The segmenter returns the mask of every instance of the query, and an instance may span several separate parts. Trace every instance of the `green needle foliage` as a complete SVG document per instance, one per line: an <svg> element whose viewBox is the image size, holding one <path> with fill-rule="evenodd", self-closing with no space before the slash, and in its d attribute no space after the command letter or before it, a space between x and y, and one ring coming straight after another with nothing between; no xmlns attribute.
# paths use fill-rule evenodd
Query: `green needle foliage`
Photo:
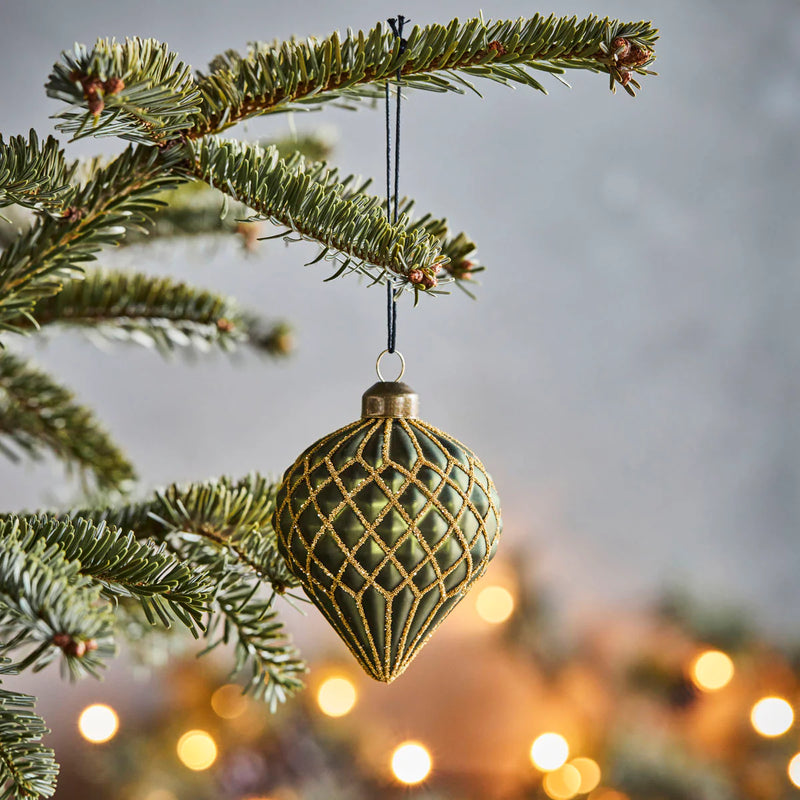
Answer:
<svg viewBox="0 0 800 800"><path fill-rule="evenodd" d="M46 88L49 95L72 105L69 109L56 115L61 121L57 128L78 138L86 136L116 136L125 140L145 144L162 143L189 126L190 117L198 111L199 91L194 85L190 70L166 46L151 39L136 38L120 43L113 39L100 39L92 49L78 44L73 52L63 54L63 62L55 64ZM88 114L76 108L84 103L89 107Z"/></svg>
<svg viewBox="0 0 800 800"><path fill-rule="evenodd" d="M26 531L26 543L42 541L49 547L57 547L65 559L79 563L79 572L99 583L107 597L131 597L138 601L151 624L159 623L168 628L175 617L197 637L200 620L214 592L208 575L201 571L195 571L169 551L164 544L159 546L148 540L138 541L131 532L126 533L103 522L96 524L87 519L61 520L45 515L25 519L22 523Z"/></svg>
<svg viewBox="0 0 800 800"><path fill-rule="evenodd" d="M0 208L13 204L35 209L51 209L60 207L72 191L71 180L74 168L68 167L58 141L50 136L41 145L35 132L31 130L27 140L22 136L12 136L6 144L0 134Z"/></svg>
<svg viewBox="0 0 800 800"><path fill-rule="evenodd" d="M73 394L36 367L7 351L0 351L0 449L14 459L22 452L35 458L46 452L52 453L69 467L78 469L82 477L93 476L98 486L104 489L123 489L136 477L133 468L106 431L96 420L92 411L76 402Z"/></svg>
<svg viewBox="0 0 800 800"><path fill-rule="evenodd" d="M284 323L268 324L253 314L243 311L234 300L169 278L106 270L95 270L87 273L83 280L69 280L58 294L39 301L33 313L35 323L42 328L54 324L82 329L115 341L124 340L155 348L165 353L180 347L190 346L203 351L214 345L228 351L245 344L261 352L276 356L285 355L289 345L289 329ZM27 322L20 321L23 328Z"/></svg>
<svg viewBox="0 0 800 800"><path fill-rule="evenodd" d="M297 108L311 108L332 100L351 101L382 96L380 84L393 78L399 68L405 87L443 92L476 90L467 78L486 78L508 85L519 83L547 93L532 71L544 71L558 76L570 68L605 72L628 89L623 70L630 69L614 55L610 44L618 37L627 37L632 44L649 52L658 35L649 23L625 23L593 16L584 20L537 15L527 20L488 22L478 17L463 23L456 19L448 25L415 26L410 32L403 52L389 27L379 24L371 32L349 32L345 38L337 32L326 38L252 44L245 56L229 50L211 61L208 74L197 77L202 96L201 108L190 132L193 137L218 132L252 116ZM643 54L633 69L640 73L652 59Z"/></svg>
<svg viewBox="0 0 800 800"><path fill-rule="evenodd" d="M78 274L82 265L95 259L95 253L104 246L117 244L124 235L127 227L145 225L148 213L163 204L152 195L176 184L178 178L169 171L169 165L175 162L175 153L163 155L158 149L141 147L137 149L130 148L106 167L100 170L73 195L70 206L60 217L42 216L33 227L18 237L0 256L0 330L17 330L13 321L30 314L37 300L57 293L62 287L63 281Z"/></svg>
<svg viewBox="0 0 800 800"><path fill-rule="evenodd" d="M33 712L35 698L28 695L0 689L0 800L34 800L38 797L51 797L55 792L58 769L52 749L41 744L41 740L48 732L43 719Z"/></svg>
<svg viewBox="0 0 800 800"><path fill-rule="evenodd" d="M114 158L68 162L56 138L0 137L0 369L0 450L10 457L52 455L77 472L97 495L90 508L58 514L0 515L0 674L42 668L57 659L68 675L95 674L113 652L115 627L144 644L147 630L165 630L175 621L205 642L206 651L226 643L233 650L233 667L248 690L273 707L301 688L305 666L284 631L276 607L298 584L278 552L271 522L276 485L259 475L171 486L141 501L126 499L135 471L92 413L52 378L5 348L12 337L78 328L96 339L132 342L162 351L251 348L272 355L285 355L291 342L285 323L268 324L230 298L162 276L88 267L103 250L125 244L144 261L147 242L157 239L238 233L252 251L264 220L279 226L278 238L311 240L319 249L314 261L334 264L328 280L354 272L418 296L440 293L439 283L454 283L466 291L480 266L472 238L452 230L442 214L416 214L412 197L401 199L397 223L389 224L385 199L369 193L371 183L328 166L329 143L314 134L254 143L222 140L217 134L254 116L335 105L356 108L381 97L399 73L403 89L476 94L479 79L545 91L545 80L575 69L605 74L613 92L619 84L632 96L653 60L657 32L648 22L535 15L529 19L484 21L483 17L413 28L401 44L383 23L368 31L251 45L243 55L231 50L213 59L206 73L194 73L166 45L152 39L104 40L63 53L45 85L49 96L65 104L57 114L58 129L73 138L113 136L131 144ZM51 751L40 744L45 723L32 712L33 698L0 690L0 799L51 797L58 771Z"/></svg>

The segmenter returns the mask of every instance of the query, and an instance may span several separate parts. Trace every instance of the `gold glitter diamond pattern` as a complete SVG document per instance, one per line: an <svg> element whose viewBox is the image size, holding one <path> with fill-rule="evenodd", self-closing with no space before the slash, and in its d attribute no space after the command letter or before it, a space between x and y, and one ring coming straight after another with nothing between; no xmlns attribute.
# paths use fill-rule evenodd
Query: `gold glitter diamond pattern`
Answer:
<svg viewBox="0 0 800 800"><path fill-rule="evenodd" d="M367 418L351 424L312 444L287 471L277 497L274 524L282 554L298 579L367 672L379 681L390 682L402 673L425 642L480 575L494 555L501 526L499 500L490 477L473 453L453 438L421 420L400 418Z"/></svg>

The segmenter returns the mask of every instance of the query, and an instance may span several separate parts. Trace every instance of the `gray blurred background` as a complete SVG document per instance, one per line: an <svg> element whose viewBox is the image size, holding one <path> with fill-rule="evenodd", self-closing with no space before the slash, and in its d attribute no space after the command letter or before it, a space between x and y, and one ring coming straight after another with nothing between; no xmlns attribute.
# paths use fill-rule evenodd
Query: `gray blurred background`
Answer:
<svg viewBox="0 0 800 800"><path fill-rule="evenodd" d="M476 303L461 293L400 307L398 345L408 361L407 379L421 395L424 417L473 446L492 472L504 502L506 548L524 548L566 620L582 620L655 597L668 585L681 585L706 602L742 607L768 630L796 639L800 560L800 436L798 179L800 118L800 6L795 2L554 2L542 8L510 0L483 3L486 18L515 17L541 11L653 19L662 32L656 70L637 99L609 93L606 78L588 73L568 75L573 90L547 80L550 96L483 83L484 97L414 93L404 107L401 189L475 238L486 266ZM296 328L298 352L282 365L244 356L235 363L221 356L165 362L151 352L124 346L100 352L79 336L60 336L35 349L38 359L94 406L135 460L146 486L258 469L278 475L310 441L356 417L385 336L383 292L350 278L324 284L325 266L303 267L315 248L269 241L247 258L237 242L206 241L177 246L164 243L104 256L106 262L171 274L230 293L267 315L288 319ZM214 54L252 39L327 34L334 28L366 27L400 10L419 24L475 15L480 7L461 0L404 0L401 6L340 0L333 2L51 2L4 0L0 22L0 129L5 134L51 131L56 104L41 88L59 51L100 36L148 35L167 41L187 62L202 69ZM333 160L345 169L382 179L383 113L366 109L295 115L298 130L333 126L339 136ZM72 490L57 466L24 467L0 461L0 508L14 509L64 501ZM233 135L255 137L286 132L284 115L235 129ZM117 142L88 140L69 147L73 154L119 150ZM309 620L294 615L288 622L301 640Z"/></svg>

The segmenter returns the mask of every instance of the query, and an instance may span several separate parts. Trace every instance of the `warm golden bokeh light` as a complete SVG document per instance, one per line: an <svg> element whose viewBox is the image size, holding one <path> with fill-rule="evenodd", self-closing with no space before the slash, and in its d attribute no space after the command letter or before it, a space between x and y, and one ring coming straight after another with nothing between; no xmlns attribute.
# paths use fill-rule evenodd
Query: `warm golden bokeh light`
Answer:
<svg viewBox="0 0 800 800"><path fill-rule="evenodd" d="M177 796L170 790L163 788L157 788L152 790L143 796L143 800L178 800Z"/></svg>
<svg viewBox="0 0 800 800"><path fill-rule="evenodd" d="M576 796L579 792L581 784L581 774L575 767L569 764L565 764L559 768L546 774L543 780L543 788L548 797L553 798L553 800L570 800Z"/></svg>
<svg viewBox="0 0 800 800"><path fill-rule="evenodd" d="M792 707L785 699L778 697L766 697L758 701L753 707L751 713L751 722L756 732L765 737L775 737L783 734L790 729L794 721L794 713Z"/></svg>
<svg viewBox="0 0 800 800"><path fill-rule="evenodd" d="M322 683L317 693L317 702L323 713L331 717L340 717L349 713L353 708L357 699L357 694L354 684L346 678L338 676L329 678Z"/></svg>
<svg viewBox="0 0 800 800"><path fill-rule="evenodd" d="M589 796L588 800L629 800L628 796L621 792L612 789L602 788L594 792Z"/></svg>
<svg viewBox="0 0 800 800"><path fill-rule="evenodd" d="M732 680L734 673L734 664L730 657L722 651L710 650L699 654L692 664L691 669L691 678L697 687L705 691L715 691L723 688Z"/></svg>
<svg viewBox="0 0 800 800"><path fill-rule="evenodd" d="M798 753L789 761L787 772L791 781L796 787L800 788L800 753Z"/></svg>
<svg viewBox="0 0 800 800"><path fill-rule="evenodd" d="M214 763L217 757L217 747L210 734L202 730L189 730L180 737L177 746L177 753L180 760L191 770L200 771L207 769Z"/></svg>
<svg viewBox="0 0 800 800"><path fill-rule="evenodd" d="M546 733L541 735L533 742L530 752L531 761L539 770L547 772L557 769L566 763L569 753L569 745L564 737L556 733Z"/></svg>
<svg viewBox="0 0 800 800"><path fill-rule="evenodd" d="M422 782L430 773L432 766L432 759L427 749L418 742L405 742L394 750L391 760L391 768L394 775L401 783L412 785Z"/></svg>
<svg viewBox="0 0 800 800"><path fill-rule="evenodd" d="M580 757L570 761L570 765L576 769L580 776L580 784L578 793L583 794L591 792L599 785L601 778L601 771L599 765L592 758Z"/></svg>
<svg viewBox="0 0 800 800"><path fill-rule="evenodd" d="M476 600L476 609L479 616L485 621L491 624L499 624L506 621L512 614L514 607L514 599L511 593L505 588L501 586L487 586L478 592Z"/></svg>
<svg viewBox="0 0 800 800"><path fill-rule="evenodd" d="M248 703L247 697L243 694L242 687L236 684L226 684L217 689L212 695L210 702L213 710L220 717L224 719L233 719L239 717L246 711Z"/></svg>
<svg viewBox="0 0 800 800"><path fill-rule="evenodd" d="M78 725L80 733L87 741L97 744L107 742L117 733L119 722L116 712L110 707L103 704L94 704L85 708L79 716Z"/></svg>

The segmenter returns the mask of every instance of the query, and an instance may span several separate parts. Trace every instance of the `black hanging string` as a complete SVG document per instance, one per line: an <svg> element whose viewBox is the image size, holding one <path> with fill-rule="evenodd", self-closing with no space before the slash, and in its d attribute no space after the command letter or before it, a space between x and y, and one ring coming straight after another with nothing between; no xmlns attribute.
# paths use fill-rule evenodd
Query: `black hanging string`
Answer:
<svg viewBox="0 0 800 800"><path fill-rule="evenodd" d="M389 223L397 223L399 216L399 162L401 106L401 68L398 68L396 75L397 84L395 118L394 186L393 198L394 206L392 211L391 117L390 108L390 84L388 79L385 85L386 131L386 191L387 219ZM387 349L389 353L395 353L397 321L397 306L391 277L387 273ZM404 25L409 20L401 14L395 18L389 18L388 22L394 35L400 42L399 50L401 54L405 51L406 41L402 36Z"/></svg>

